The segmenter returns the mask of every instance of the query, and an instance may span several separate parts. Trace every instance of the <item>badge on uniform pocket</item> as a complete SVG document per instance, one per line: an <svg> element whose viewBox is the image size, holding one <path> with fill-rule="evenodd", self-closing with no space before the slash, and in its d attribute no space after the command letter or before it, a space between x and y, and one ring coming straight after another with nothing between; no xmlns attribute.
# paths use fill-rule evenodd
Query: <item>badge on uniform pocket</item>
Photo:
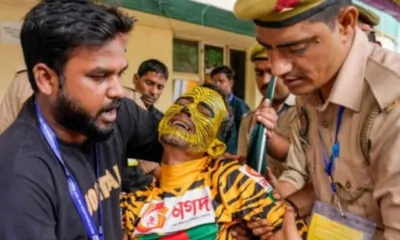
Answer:
<svg viewBox="0 0 400 240"><path fill-rule="evenodd" d="M316 201L313 207L313 211L307 240L372 240L373 238L376 227L375 223L371 221L347 212L346 212L343 217L335 207L319 201Z"/></svg>

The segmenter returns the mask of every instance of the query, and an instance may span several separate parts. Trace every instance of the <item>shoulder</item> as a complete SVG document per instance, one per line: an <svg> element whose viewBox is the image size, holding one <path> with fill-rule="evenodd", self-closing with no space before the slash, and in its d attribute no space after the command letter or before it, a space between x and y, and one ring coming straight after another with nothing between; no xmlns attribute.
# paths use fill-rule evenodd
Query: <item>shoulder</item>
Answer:
<svg viewBox="0 0 400 240"><path fill-rule="evenodd" d="M219 158L215 159L211 159L207 167L208 170L212 177L213 176L219 178L222 176L226 176L225 177L238 170L243 164L239 162L239 161L235 159L223 158Z"/></svg>
<svg viewBox="0 0 400 240"><path fill-rule="evenodd" d="M50 152L39 130L31 125L22 121L17 121L8 128L0 137L0 146L2 153L0 156L0 163L1 169L0 178L0 182L7 182L15 186L24 181L24 179L27 180L29 185L34 184L49 187L48 185L53 181L53 172L56 165Z"/></svg>
<svg viewBox="0 0 400 240"><path fill-rule="evenodd" d="M400 54L375 46L373 50L368 59L367 64L365 78L368 83L374 97L377 101L381 109L384 109L390 106L393 102L398 101L400 94Z"/></svg>
<svg viewBox="0 0 400 240"><path fill-rule="evenodd" d="M134 89L126 86L124 86L125 96L129 99L133 101L140 107L145 110L146 110L146 108L142 100L141 99L141 93Z"/></svg>
<svg viewBox="0 0 400 240"><path fill-rule="evenodd" d="M18 66L15 71L15 74L26 73L27 73L27 69L26 66Z"/></svg>
<svg viewBox="0 0 400 240"><path fill-rule="evenodd" d="M245 101L242 99L234 95L233 98L236 104L234 104L241 108L242 109L246 110L246 113L249 109L249 108Z"/></svg>
<svg viewBox="0 0 400 240"><path fill-rule="evenodd" d="M251 121L252 118L255 112L255 110L247 112L242 116L242 122L246 122L244 121L248 122Z"/></svg>
<svg viewBox="0 0 400 240"><path fill-rule="evenodd" d="M25 67L18 67L15 72L14 77L14 78L11 84L12 88L24 89L28 89L32 92L28 76L27 71Z"/></svg>
<svg viewBox="0 0 400 240"><path fill-rule="evenodd" d="M209 164L208 168L211 172L212 173L216 173L216 176L222 181L228 179L235 180L239 175L244 176L244 175L248 177L253 176L260 176L261 178L261 175L255 171L250 167L242 162L236 159L225 158L222 158L218 159L212 159Z"/></svg>

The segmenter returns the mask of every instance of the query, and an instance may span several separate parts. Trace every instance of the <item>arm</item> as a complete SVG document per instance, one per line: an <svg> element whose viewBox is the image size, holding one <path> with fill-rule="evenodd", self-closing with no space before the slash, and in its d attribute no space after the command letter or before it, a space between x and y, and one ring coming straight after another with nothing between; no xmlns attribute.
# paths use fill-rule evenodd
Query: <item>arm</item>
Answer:
<svg viewBox="0 0 400 240"><path fill-rule="evenodd" d="M272 193L272 188L264 178L246 165L241 165L233 161L230 166L220 166L221 171L227 170L230 173L219 180L219 189L222 199L222 201L226 203L228 210L232 217L232 219L241 219L245 221L257 220L262 219L266 219L269 224L272 225L275 232L281 228L286 207L286 203L279 201L274 202L274 201L270 196ZM298 219L296 220L299 233L303 236L305 236L307 232L306 223ZM228 197L234 197L236 201L233 201Z"/></svg>
<svg viewBox="0 0 400 240"><path fill-rule="evenodd" d="M288 153L286 158L286 162L288 169L280 175L279 182L283 185L290 186L291 184L292 188L287 190L283 196L290 195L295 190L299 190L303 188L308 181L307 163L305 153L302 146L302 140L299 134L300 130L300 120L297 113L294 120L291 125L290 143Z"/></svg>
<svg viewBox="0 0 400 240"><path fill-rule="evenodd" d="M158 124L151 114L139 107L136 103L129 99L125 98L118 113L122 115L118 117L118 124L123 135L126 146L126 154L128 158L133 158L154 161L160 161L163 152L161 144L158 139Z"/></svg>
<svg viewBox="0 0 400 240"><path fill-rule="evenodd" d="M274 131L269 131L268 138L268 145L269 155L276 159L278 159L282 161L284 161L287 156L289 149L290 143L288 139L280 135Z"/></svg>
<svg viewBox="0 0 400 240"><path fill-rule="evenodd" d="M57 206L54 199L55 194L54 185L52 185L51 177L49 171L42 171L48 167L41 161L36 161L39 159L35 158L23 162L30 162L29 166L23 166L19 167L24 171L9 173L2 172L3 180L5 175L9 181L3 181L0 185L0 215L2 220L0 226L0 239L5 240L22 240L26 239L35 240L57 240L56 233L57 222L54 211Z"/></svg>
<svg viewBox="0 0 400 240"><path fill-rule="evenodd" d="M21 109L24 103L33 93L31 89L26 71L21 71L16 73L15 77L12 81L10 86L7 91L0 105L0 134L7 129L10 124L15 120Z"/></svg>
<svg viewBox="0 0 400 240"><path fill-rule="evenodd" d="M241 122L240 128L239 129L238 138L237 155L240 156L245 156L247 155L249 140L249 135L251 130L250 127L250 123L252 118L252 114L251 113L249 114L244 116Z"/></svg>
<svg viewBox="0 0 400 240"><path fill-rule="evenodd" d="M400 106L396 106L391 112L385 112L376 118L370 135L371 145L370 155L371 159L370 173L375 184L373 195L375 201L379 206L384 227L384 240L400 239L400 190L399 186L400 180L400 167L399 163L400 155Z"/></svg>

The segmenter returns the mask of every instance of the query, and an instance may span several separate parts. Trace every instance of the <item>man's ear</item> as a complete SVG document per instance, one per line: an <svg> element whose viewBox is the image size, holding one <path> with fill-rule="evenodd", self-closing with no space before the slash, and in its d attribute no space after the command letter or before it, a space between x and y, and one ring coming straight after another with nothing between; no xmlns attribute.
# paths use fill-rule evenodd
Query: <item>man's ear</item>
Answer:
<svg viewBox="0 0 400 240"><path fill-rule="evenodd" d="M340 12L337 19L338 19L339 29L341 35L347 37L345 36L354 35L355 30L358 26L358 11L356 7L354 6L347 6Z"/></svg>
<svg viewBox="0 0 400 240"><path fill-rule="evenodd" d="M138 74L134 74L132 81L132 82L135 87L137 83L139 79L139 78Z"/></svg>
<svg viewBox="0 0 400 240"><path fill-rule="evenodd" d="M226 150L226 144L219 140L220 139L215 138L209 145L207 149L207 152L211 157L216 158L224 154Z"/></svg>
<svg viewBox="0 0 400 240"><path fill-rule="evenodd" d="M54 70L53 70L43 63L39 63L34 66L32 70L35 81L39 91L43 94L48 96L58 92L59 86L59 80L57 75Z"/></svg>

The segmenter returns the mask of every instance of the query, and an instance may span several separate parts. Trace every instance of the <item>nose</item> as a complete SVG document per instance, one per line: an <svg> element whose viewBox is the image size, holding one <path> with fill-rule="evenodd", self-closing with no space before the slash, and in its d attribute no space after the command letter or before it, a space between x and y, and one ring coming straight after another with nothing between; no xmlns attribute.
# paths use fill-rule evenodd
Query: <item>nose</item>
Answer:
<svg viewBox="0 0 400 240"><path fill-rule="evenodd" d="M189 117L191 117L191 114L189 108L186 106L185 106L181 109L181 113L184 113L185 114Z"/></svg>
<svg viewBox="0 0 400 240"><path fill-rule="evenodd" d="M107 95L110 99L114 99L121 98L125 97L125 92L122 84L119 78L117 77L113 77L115 78L110 79L110 84L108 90Z"/></svg>
<svg viewBox="0 0 400 240"><path fill-rule="evenodd" d="M159 90L158 90L157 86L153 86L149 88L149 92L151 96L157 96L159 94Z"/></svg>
<svg viewBox="0 0 400 240"><path fill-rule="evenodd" d="M293 70L293 66L292 62L278 53L270 55L271 66L271 70L272 74L278 77L281 77L289 73Z"/></svg>
<svg viewBox="0 0 400 240"><path fill-rule="evenodd" d="M269 83L271 79L271 74L267 73L264 73L263 76L263 82L265 83Z"/></svg>

